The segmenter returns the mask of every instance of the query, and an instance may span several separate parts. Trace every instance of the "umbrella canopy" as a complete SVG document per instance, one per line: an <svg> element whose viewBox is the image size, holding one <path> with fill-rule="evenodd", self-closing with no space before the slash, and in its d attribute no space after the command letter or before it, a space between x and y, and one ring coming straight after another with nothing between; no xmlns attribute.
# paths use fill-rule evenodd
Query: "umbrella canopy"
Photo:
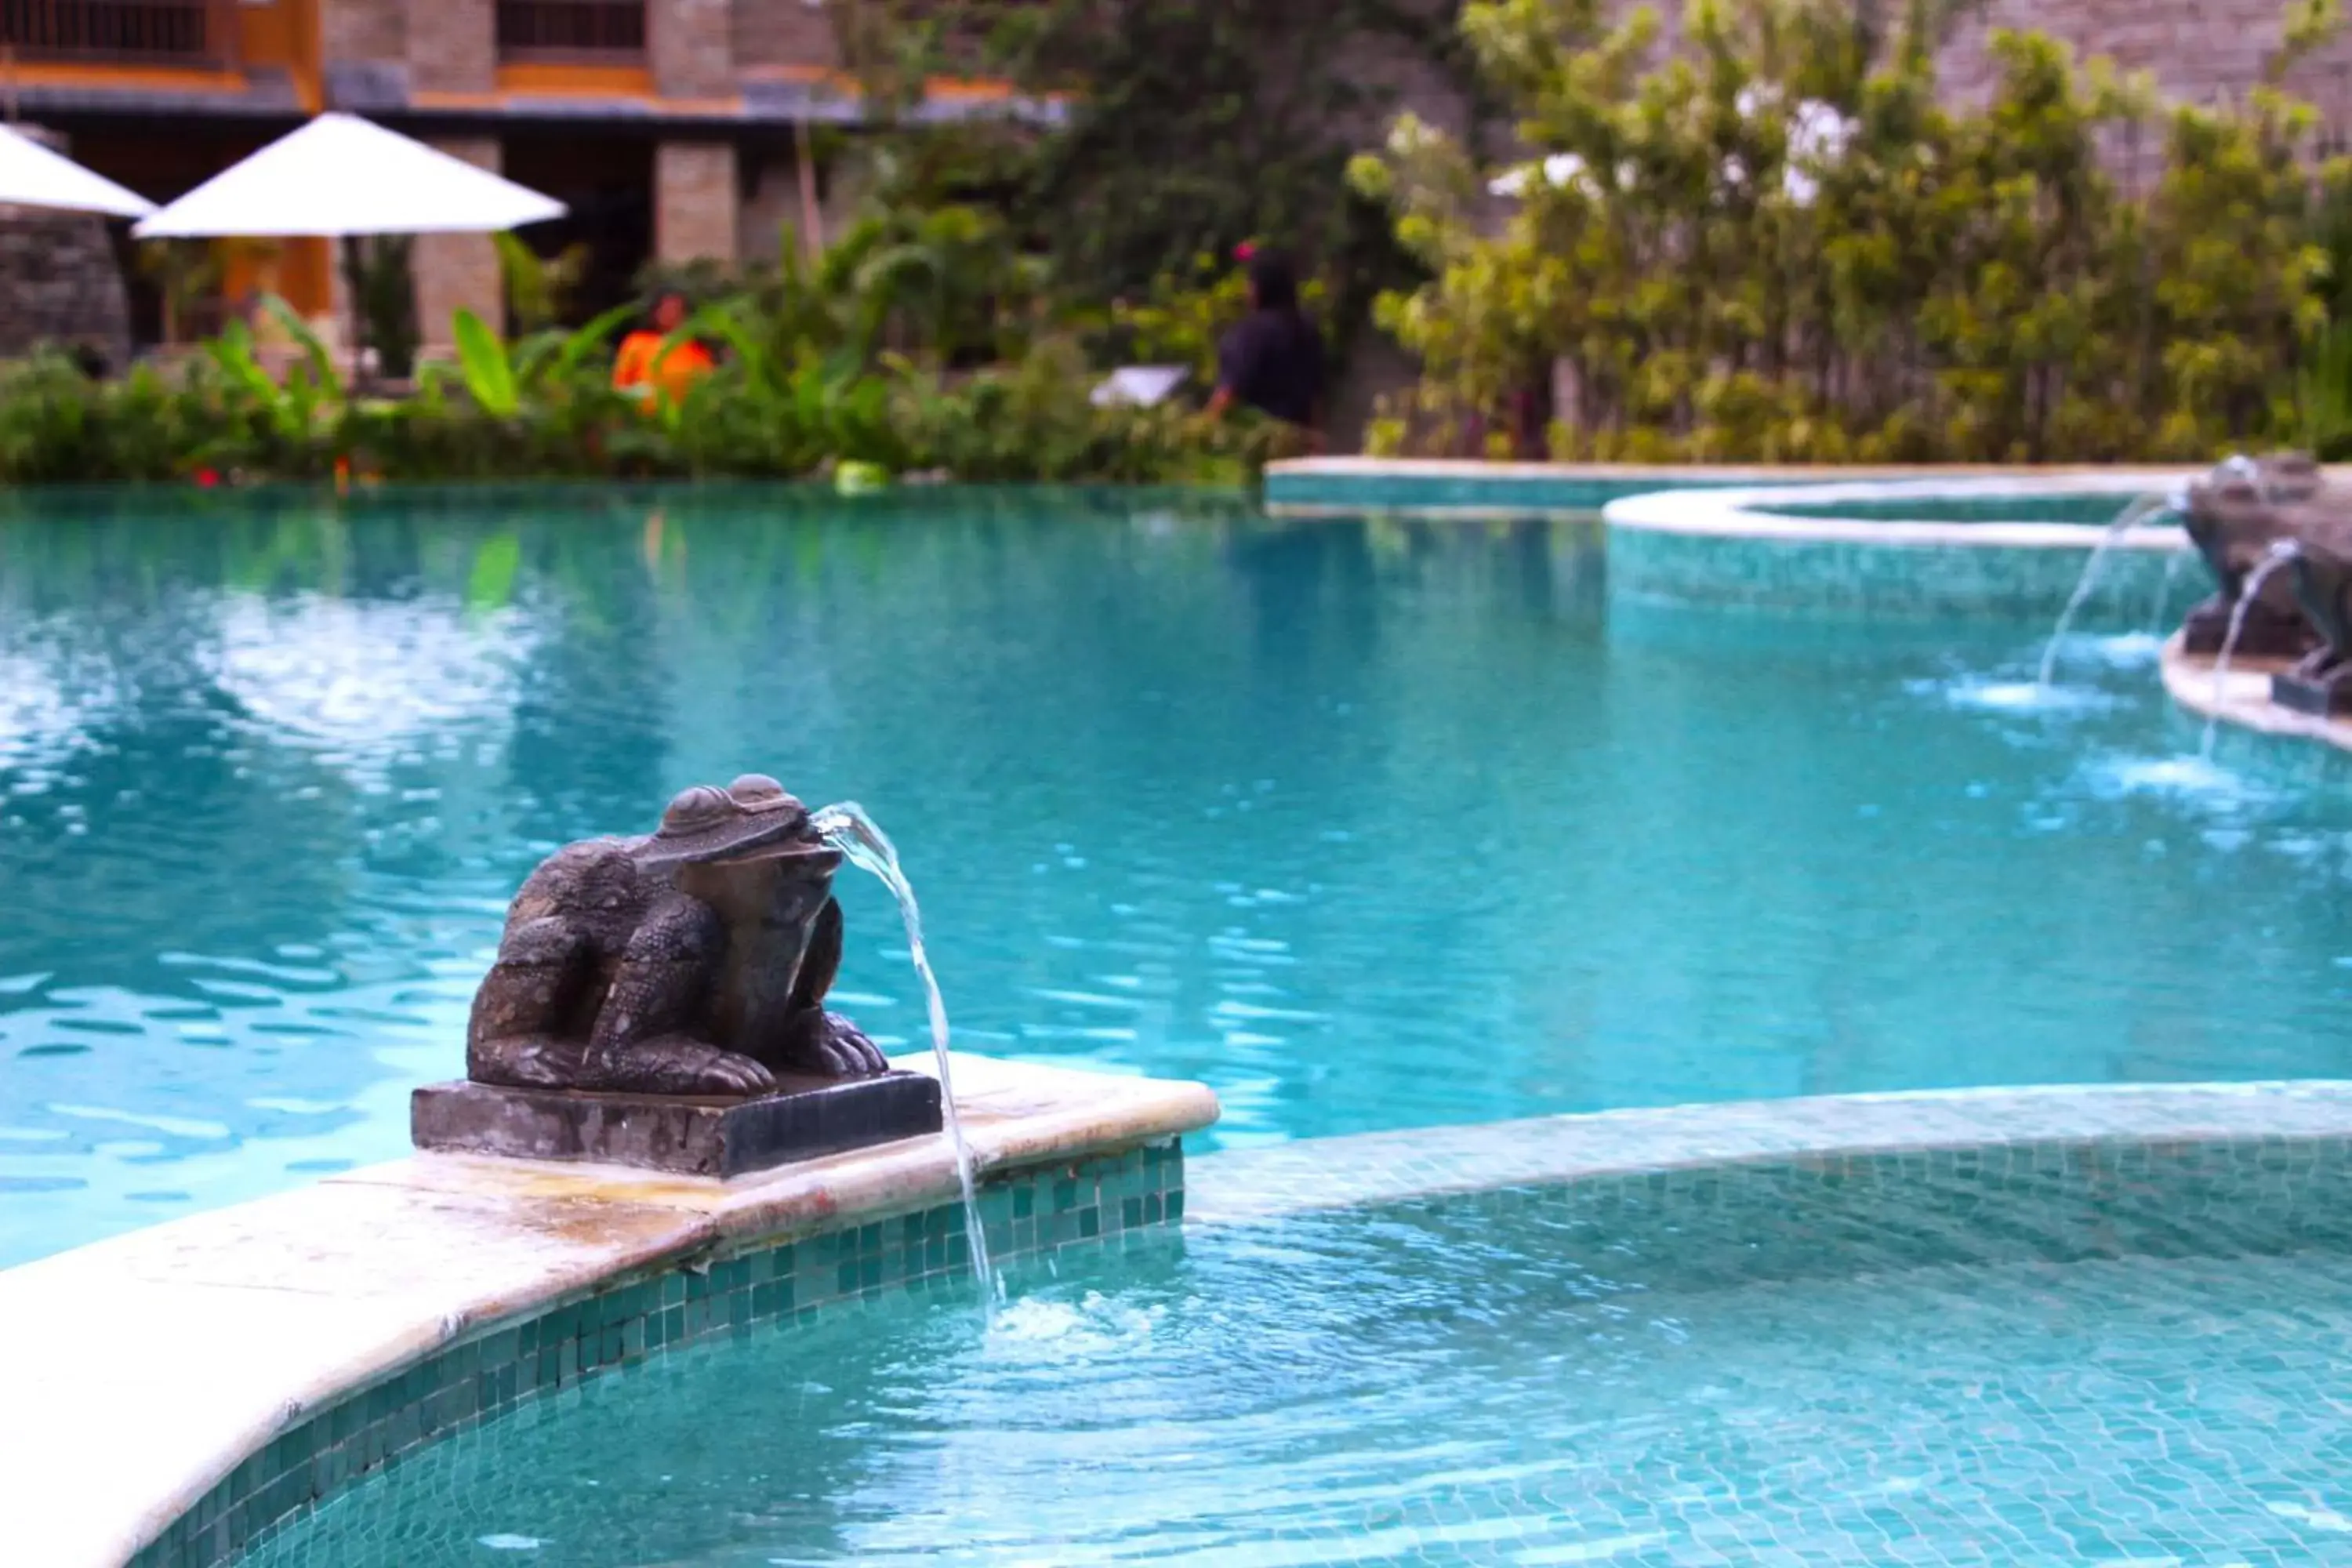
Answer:
<svg viewBox="0 0 2352 1568"><path fill-rule="evenodd" d="M138 217L156 212L154 205L75 163L10 127L0 125L0 204Z"/></svg>
<svg viewBox="0 0 2352 1568"><path fill-rule="evenodd" d="M503 231L563 216L564 205L457 158L351 115L329 111L254 153L133 226L135 237L237 236L273 237L337 237Z"/></svg>

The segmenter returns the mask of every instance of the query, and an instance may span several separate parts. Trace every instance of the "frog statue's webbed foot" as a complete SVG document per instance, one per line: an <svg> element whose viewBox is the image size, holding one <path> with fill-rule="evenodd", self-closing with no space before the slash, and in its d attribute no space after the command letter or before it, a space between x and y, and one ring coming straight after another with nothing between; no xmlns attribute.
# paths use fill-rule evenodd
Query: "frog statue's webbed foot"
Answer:
<svg viewBox="0 0 2352 1568"><path fill-rule="evenodd" d="M795 1016L782 1039L761 1058L779 1072L807 1074L829 1078L862 1078L888 1071L888 1062L881 1051L852 1021L819 1007L811 1007Z"/></svg>
<svg viewBox="0 0 2352 1568"><path fill-rule="evenodd" d="M838 902L828 898L813 922L805 954L791 996L792 1011L781 1037L759 1053L761 1060L780 1072L797 1072L829 1078L861 1078L888 1071L888 1063L881 1051L852 1021L824 1009L822 1003L839 970L844 947L844 921Z"/></svg>
<svg viewBox="0 0 2352 1568"><path fill-rule="evenodd" d="M593 1058L583 1087L646 1094L727 1097L763 1094L774 1088L774 1080L767 1069L752 1058L681 1036L672 1035L639 1041Z"/></svg>

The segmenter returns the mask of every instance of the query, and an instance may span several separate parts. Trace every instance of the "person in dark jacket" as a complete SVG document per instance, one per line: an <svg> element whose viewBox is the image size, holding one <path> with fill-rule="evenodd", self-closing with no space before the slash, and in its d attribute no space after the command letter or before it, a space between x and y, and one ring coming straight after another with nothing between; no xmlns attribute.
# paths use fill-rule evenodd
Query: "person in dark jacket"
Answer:
<svg viewBox="0 0 2352 1568"><path fill-rule="evenodd" d="M1223 338L1219 350L1218 384L1207 409L1215 418L1237 403L1311 432L1320 424L1325 360L1319 332L1299 308L1296 278L1286 258L1262 249L1246 255L1252 311Z"/></svg>

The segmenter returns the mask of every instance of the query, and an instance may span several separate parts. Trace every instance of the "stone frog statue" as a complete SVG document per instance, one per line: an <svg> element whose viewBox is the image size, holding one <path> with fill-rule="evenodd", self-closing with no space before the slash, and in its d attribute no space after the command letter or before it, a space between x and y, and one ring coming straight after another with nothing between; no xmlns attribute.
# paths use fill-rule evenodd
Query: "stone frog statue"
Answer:
<svg viewBox="0 0 2352 1568"><path fill-rule="evenodd" d="M2231 458L2187 487L2181 510L2183 525L2216 582L2217 593L2189 611L2182 626L2185 651L2210 656L2219 653L2234 622L2238 638L2234 651L2259 658L2294 658L2307 650L2315 640L2285 574L2274 571L2263 581L2258 597L2240 613L2240 602L2253 574L2277 542L2299 539L2344 511L2348 497L2328 489L2320 468L2307 456L2289 453L2255 459Z"/></svg>
<svg viewBox="0 0 2352 1568"><path fill-rule="evenodd" d="M696 785L672 799L656 833L644 837L593 839L563 847L535 869L512 900L496 962L476 995L468 1030L468 1077L500 1086L706 1096L750 1096L773 1089L778 1072L854 1079L887 1070L882 1053L854 1025L822 1007L841 960L844 921L830 885L843 857L817 836L806 809L773 778L747 774L724 789Z"/></svg>

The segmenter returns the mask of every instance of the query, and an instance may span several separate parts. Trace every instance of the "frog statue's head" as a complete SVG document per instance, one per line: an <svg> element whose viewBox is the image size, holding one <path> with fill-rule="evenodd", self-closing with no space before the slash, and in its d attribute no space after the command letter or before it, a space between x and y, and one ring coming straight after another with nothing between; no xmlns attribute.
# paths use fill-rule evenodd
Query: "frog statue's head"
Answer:
<svg viewBox="0 0 2352 1568"><path fill-rule="evenodd" d="M771 776L746 773L723 789L709 785L691 786L673 798L656 834L636 842L632 854L641 872L661 877L711 906L734 928L799 926L824 902L843 857L817 834L806 807Z"/></svg>
<svg viewBox="0 0 2352 1568"><path fill-rule="evenodd" d="M666 808L658 831L638 843L634 855L640 867L661 869L803 858L819 861L827 871L838 864L838 854L825 847L811 825L809 811L773 777L746 773L723 789L710 785L695 785L677 794Z"/></svg>

